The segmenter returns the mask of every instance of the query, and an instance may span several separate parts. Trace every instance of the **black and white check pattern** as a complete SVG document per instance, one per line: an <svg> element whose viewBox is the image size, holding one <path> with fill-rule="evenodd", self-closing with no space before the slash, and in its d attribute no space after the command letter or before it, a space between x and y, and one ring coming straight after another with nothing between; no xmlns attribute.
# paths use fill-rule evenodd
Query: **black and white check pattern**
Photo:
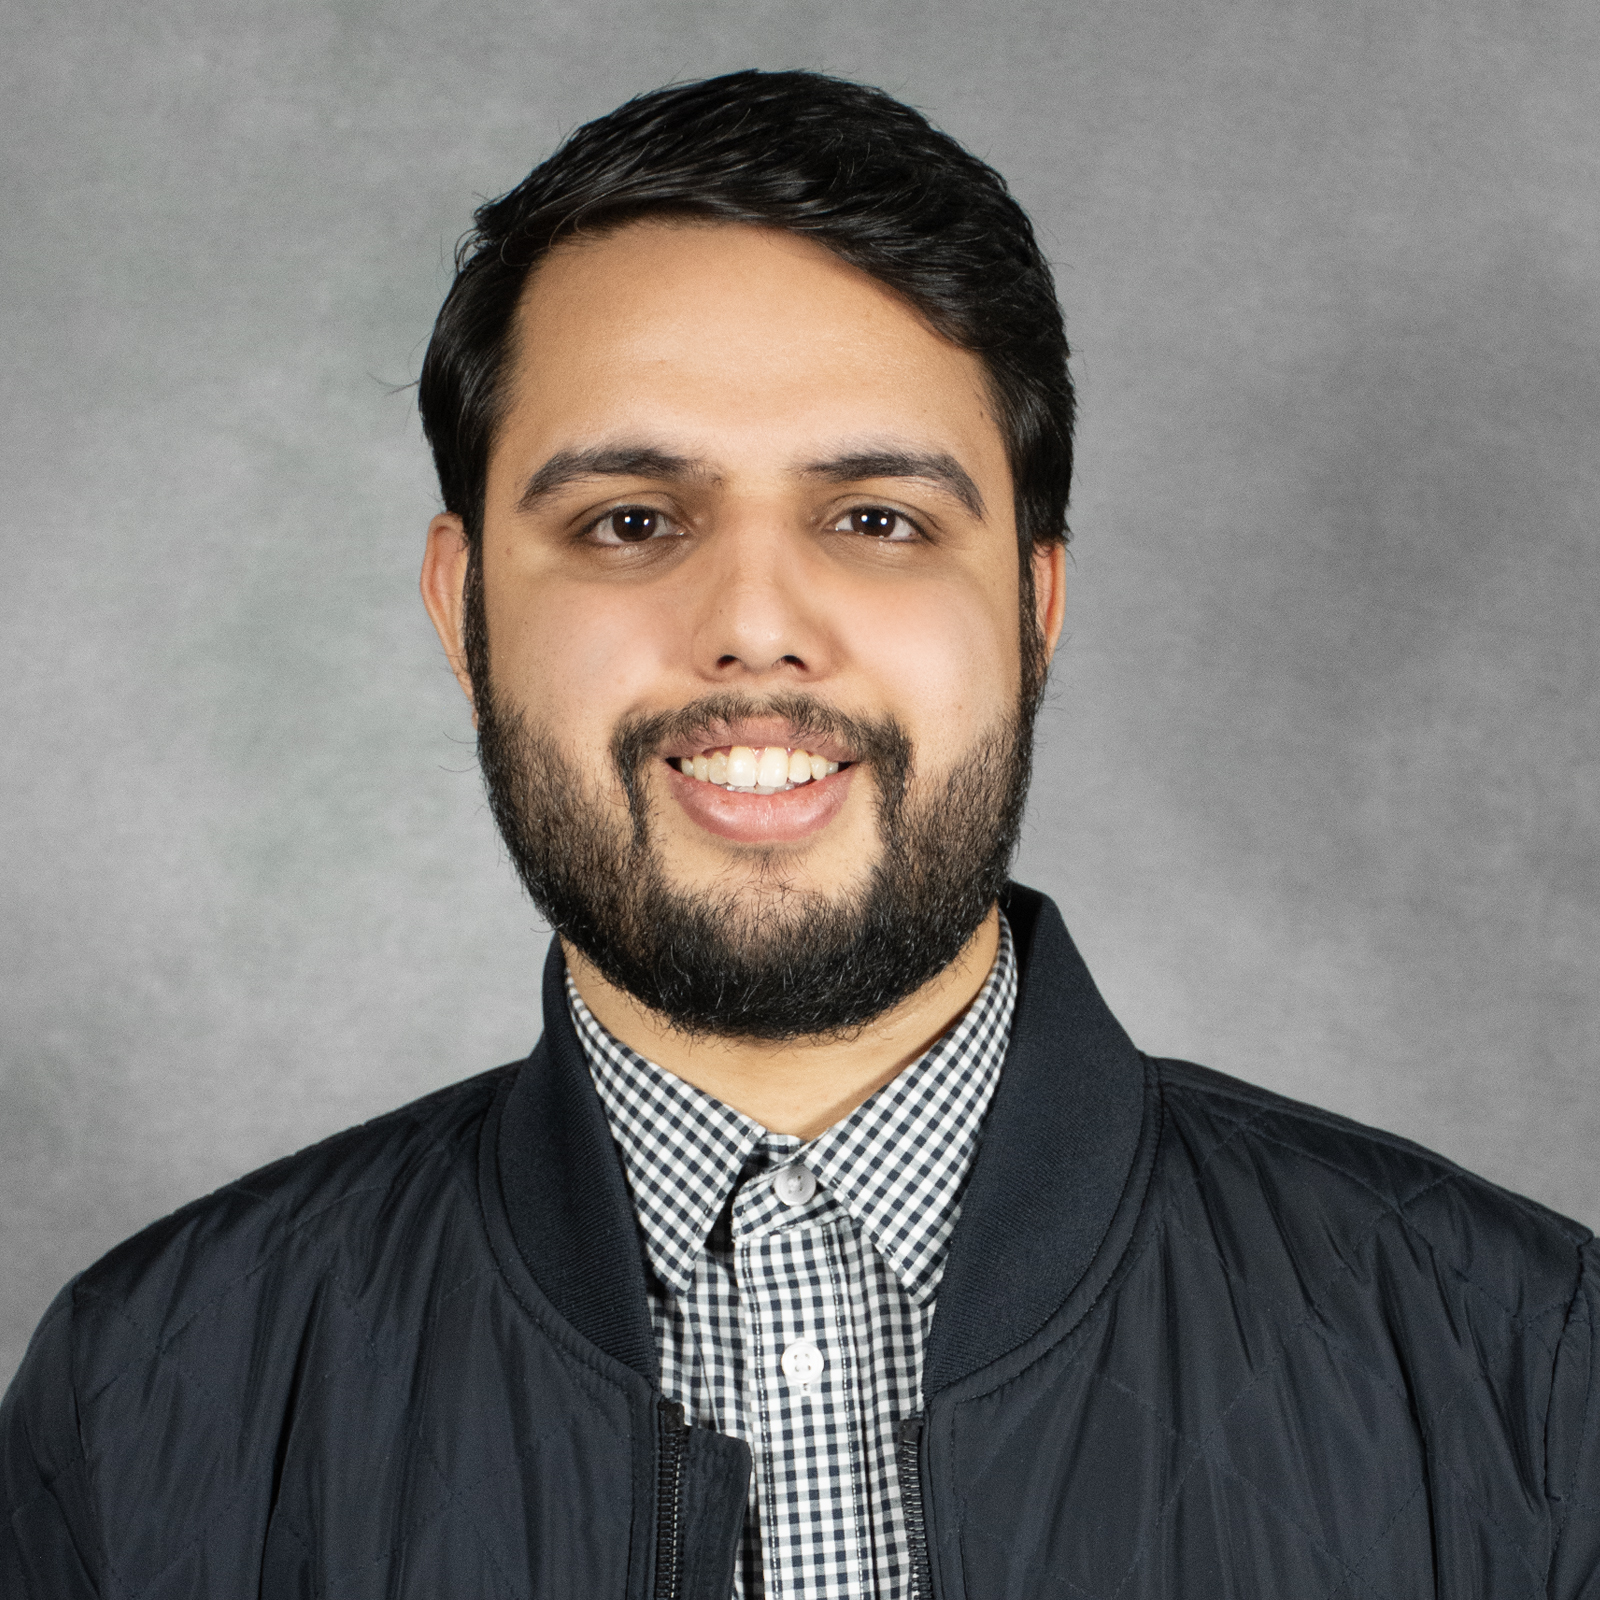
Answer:
<svg viewBox="0 0 1600 1600"><path fill-rule="evenodd" d="M935 1045L841 1122L810 1142L774 1133L656 1066L616 1040L595 1020L567 978L571 1013L622 1158L639 1219L664 1393L683 1403L691 1421L747 1440L755 1462L735 1595L740 1600L833 1600L874 1594L880 1600L910 1600L914 1593L894 1459L895 1431L919 1407L923 1350L963 1189L1008 1042L1017 984L1011 933L1002 914L998 954L984 986L965 1014ZM771 1181L776 1170L798 1163L816 1179L815 1193L801 1204L785 1203ZM809 1341L824 1363L814 1379L785 1375L784 1354Z"/></svg>

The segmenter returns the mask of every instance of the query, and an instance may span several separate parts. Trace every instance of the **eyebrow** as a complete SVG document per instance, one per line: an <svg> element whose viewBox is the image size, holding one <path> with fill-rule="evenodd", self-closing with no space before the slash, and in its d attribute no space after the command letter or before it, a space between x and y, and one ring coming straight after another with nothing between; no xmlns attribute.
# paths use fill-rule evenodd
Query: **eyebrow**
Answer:
<svg viewBox="0 0 1600 1600"><path fill-rule="evenodd" d="M953 496L976 518L984 521L986 512L982 497L973 479L953 456L942 452L918 452L890 448L859 451L812 463L802 469L805 474L836 483L878 478L916 479L932 483Z"/></svg>
<svg viewBox="0 0 1600 1600"><path fill-rule="evenodd" d="M678 481L692 480L715 481L715 475L705 462L647 445L621 445L557 451L530 476L519 497L516 510L523 514L577 481L606 477L641 477ZM867 479L913 479L932 483L954 497L977 519L986 519L986 508L976 484L959 462L948 453L885 448L855 451L804 465L801 474L838 484Z"/></svg>
<svg viewBox="0 0 1600 1600"><path fill-rule="evenodd" d="M642 477L672 480L707 479L714 477L705 463L649 446L626 445L558 451L534 472L525 485L517 501L517 512L526 512L574 482L599 477Z"/></svg>

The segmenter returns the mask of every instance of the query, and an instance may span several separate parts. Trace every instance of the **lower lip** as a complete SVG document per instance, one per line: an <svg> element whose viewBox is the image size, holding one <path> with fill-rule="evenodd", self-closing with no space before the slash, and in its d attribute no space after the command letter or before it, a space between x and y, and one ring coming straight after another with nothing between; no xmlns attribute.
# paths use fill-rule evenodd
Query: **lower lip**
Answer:
<svg viewBox="0 0 1600 1600"><path fill-rule="evenodd" d="M670 792L693 821L710 833L735 842L756 845L788 844L801 841L824 829L843 805L855 766L848 766L826 777L771 796L736 792L683 774L678 768L668 765L666 769Z"/></svg>

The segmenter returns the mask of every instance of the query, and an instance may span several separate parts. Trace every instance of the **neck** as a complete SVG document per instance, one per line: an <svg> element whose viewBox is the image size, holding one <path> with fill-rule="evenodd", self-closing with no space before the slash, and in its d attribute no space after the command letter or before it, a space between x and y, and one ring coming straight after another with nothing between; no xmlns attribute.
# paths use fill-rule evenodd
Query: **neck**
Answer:
<svg viewBox="0 0 1600 1600"><path fill-rule="evenodd" d="M906 999L847 1039L823 1038L775 1041L682 1034L666 1019L609 982L571 945L563 942L563 952L577 990L592 1014L614 1037L665 1070L756 1121L768 1131L810 1139L836 1124L930 1047L970 1006L991 971L999 941L998 910L994 907L954 961Z"/></svg>

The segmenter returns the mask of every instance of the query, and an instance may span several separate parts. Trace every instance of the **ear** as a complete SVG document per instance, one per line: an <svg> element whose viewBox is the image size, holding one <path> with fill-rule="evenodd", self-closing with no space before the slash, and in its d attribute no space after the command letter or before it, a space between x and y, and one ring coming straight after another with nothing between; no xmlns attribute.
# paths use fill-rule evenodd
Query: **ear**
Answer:
<svg viewBox="0 0 1600 1600"><path fill-rule="evenodd" d="M1037 627L1043 644L1044 666L1053 657L1064 623L1066 550L1065 541L1054 541L1047 544L1036 544L1031 556Z"/></svg>
<svg viewBox="0 0 1600 1600"><path fill-rule="evenodd" d="M474 698L464 647L464 587L470 551L461 517L454 513L441 513L430 521L420 583L422 598L455 675L470 704Z"/></svg>

